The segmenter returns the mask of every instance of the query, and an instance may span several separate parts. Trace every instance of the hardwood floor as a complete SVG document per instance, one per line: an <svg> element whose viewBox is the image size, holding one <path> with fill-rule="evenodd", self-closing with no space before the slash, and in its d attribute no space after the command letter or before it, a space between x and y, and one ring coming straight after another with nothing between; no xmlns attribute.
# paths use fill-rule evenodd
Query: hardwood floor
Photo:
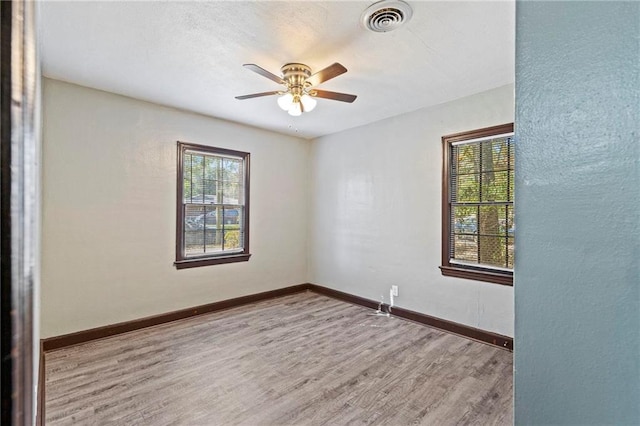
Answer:
<svg viewBox="0 0 640 426"><path fill-rule="evenodd" d="M395 425L455 425L459 424L512 425L512 353L397 318L370 316L371 310L309 292L296 294L158 326L46 353L46 425L335 425L358 424Z"/></svg>

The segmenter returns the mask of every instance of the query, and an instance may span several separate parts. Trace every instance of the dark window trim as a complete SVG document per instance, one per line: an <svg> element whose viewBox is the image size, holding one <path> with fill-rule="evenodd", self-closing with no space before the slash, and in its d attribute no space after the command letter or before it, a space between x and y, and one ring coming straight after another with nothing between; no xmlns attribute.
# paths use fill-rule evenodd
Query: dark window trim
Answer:
<svg viewBox="0 0 640 426"><path fill-rule="evenodd" d="M174 264L177 269L183 269L204 266L248 261L251 255L249 251L249 227L250 205L250 154L246 152L189 143L177 141L177 169L176 214L176 260ZM242 158L244 162L244 206L243 225L244 233L243 250L239 252L234 252L211 255L206 255L195 257L184 257L184 240L183 242L184 228L183 203L183 155L186 150L193 150L220 156L230 156Z"/></svg>
<svg viewBox="0 0 640 426"><path fill-rule="evenodd" d="M451 230L450 223L450 166L451 144L456 142L514 132L514 123L510 123L444 136L442 137L443 147L442 190L442 238L441 242L442 256L440 269L443 276L448 276L488 282L509 286L513 286L513 272L496 270L473 266L469 266L451 263L449 259Z"/></svg>

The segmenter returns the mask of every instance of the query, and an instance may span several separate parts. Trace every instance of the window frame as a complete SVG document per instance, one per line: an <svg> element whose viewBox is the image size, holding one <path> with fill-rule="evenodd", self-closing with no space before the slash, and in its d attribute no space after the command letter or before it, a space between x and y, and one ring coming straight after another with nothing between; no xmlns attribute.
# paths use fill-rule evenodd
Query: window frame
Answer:
<svg viewBox="0 0 640 426"><path fill-rule="evenodd" d="M442 235L441 242L442 256L440 269L443 276L462 278L499 284L513 287L513 270L505 270L477 265L465 265L458 263L451 263L449 256L452 230L451 229L451 159L452 143L500 135L514 132L514 122L500 125L448 135L442 137L443 152L442 183Z"/></svg>
<svg viewBox="0 0 640 426"><path fill-rule="evenodd" d="M250 154L247 152L177 141L177 155L176 228L176 259L174 263L175 267L179 269L248 261L251 255L249 249L250 184ZM184 213L184 167L183 169L184 155L186 151L196 151L215 156L243 158L244 184L244 213L242 219L242 224L244 231L243 248L241 252L228 253L206 254L198 256L185 256L184 237L185 218Z"/></svg>

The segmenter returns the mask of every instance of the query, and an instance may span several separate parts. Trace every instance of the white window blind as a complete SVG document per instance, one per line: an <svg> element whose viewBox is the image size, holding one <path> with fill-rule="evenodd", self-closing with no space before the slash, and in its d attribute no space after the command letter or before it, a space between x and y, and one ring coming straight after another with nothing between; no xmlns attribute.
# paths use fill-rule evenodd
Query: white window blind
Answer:
<svg viewBox="0 0 640 426"><path fill-rule="evenodd" d="M450 153L450 234L449 255L451 264L476 266L499 270L512 270L514 262L515 227L514 218L514 147L513 134L509 133L490 137L452 143Z"/></svg>

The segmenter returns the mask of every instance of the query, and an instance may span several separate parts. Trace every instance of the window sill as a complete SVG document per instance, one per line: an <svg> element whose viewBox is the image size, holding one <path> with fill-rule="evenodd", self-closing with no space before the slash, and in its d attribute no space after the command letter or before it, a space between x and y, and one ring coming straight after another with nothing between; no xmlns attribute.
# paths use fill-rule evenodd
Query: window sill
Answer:
<svg viewBox="0 0 640 426"><path fill-rule="evenodd" d="M178 269L182 269L205 266L221 264L240 262L248 261L252 254L239 253L241 254L234 254L216 257L202 258L198 258L178 260L174 262L174 266Z"/></svg>
<svg viewBox="0 0 640 426"><path fill-rule="evenodd" d="M513 286L513 272L494 272L477 270L457 267L445 266L440 266L441 271L443 276L449 276L493 283L502 285Z"/></svg>

